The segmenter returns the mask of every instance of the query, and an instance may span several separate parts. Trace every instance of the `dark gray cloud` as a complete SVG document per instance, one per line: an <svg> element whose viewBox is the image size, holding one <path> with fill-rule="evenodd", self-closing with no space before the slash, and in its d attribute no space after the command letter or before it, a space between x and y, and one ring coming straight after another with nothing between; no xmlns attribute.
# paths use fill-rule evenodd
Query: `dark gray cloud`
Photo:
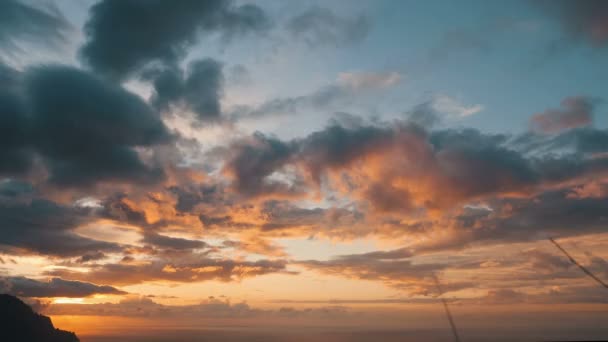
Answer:
<svg viewBox="0 0 608 342"><path fill-rule="evenodd" d="M181 238L170 237L152 233L150 233L145 235L142 242L156 246L162 248L175 249L179 250L198 249L203 248L208 246L204 241L192 240Z"/></svg>
<svg viewBox="0 0 608 342"><path fill-rule="evenodd" d="M329 9L320 7L313 7L289 19L286 25L287 30L294 38L301 39L309 46L341 46L353 44L360 42L365 39L371 28L371 21L367 16L363 15L348 17L342 17L337 15Z"/></svg>
<svg viewBox="0 0 608 342"><path fill-rule="evenodd" d="M480 228L471 230L476 240L491 239L505 241L509 240L518 241L545 239L549 236L557 237L564 236L575 236L603 232L608 218L606 214L608 207L607 198L603 196L597 197L579 197L571 190L558 190L545 192L531 199L506 198L499 201L495 206L499 211L479 219L473 227ZM500 208L508 208L508 215L500 216Z"/></svg>
<svg viewBox="0 0 608 342"><path fill-rule="evenodd" d="M64 42L66 35L72 28L58 10L50 5L46 6L37 6L18 0L5 0L0 3L0 48L10 53L13 50L20 49L20 41L27 41L52 46Z"/></svg>
<svg viewBox="0 0 608 342"><path fill-rule="evenodd" d="M128 179L136 182L140 181L147 182L158 180L162 177L162 170L149 167L142 162L133 147L151 146L168 140L169 136L166 128L156 113L149 108L140 98L119 87L103 81L76 69L65 67L41 67L30 70L26 75L25 83L26 91L32 110L32 128L38 144L37 148L45 157L51 172L51 181L65 185L96 182L101 179L112 180Z"/></svg>
<svg viewBox="0 0 608 342"><path fill-rule="evenodd" d="M256 133L249 139L237 142L231 146L227 152L226 161L224 167L224 173L233 178L234 182L234 186L239 193L252 196L263 194L276 193L289 193L295 191L289 185L283 182L271 180L267 178L271 174L279 169L287 163L293 154L293 148L290 144L271 137L267 137L260 133Z"/></svg>
<svg viewBox="0 0 608 342"><path fill-rule="evenodd" d="M308 268L325 274L346 276L353 279L364 280L382 281L388 285L413 292L420 291L419 287L427 288L431 288L433 276L449 266L436 263L418 264L406 259L394 259L384 260L377 255L368 254L366 255L355 255L343 256L326 261L306 260L297 263ZM454 290L463 288L472 287L471 283L467 282L464 286L456 288ZM426 290L420 294L428 294Z"/></svg>
<svg viewBox="0 0 608 342"><path fill-rule="evenodd" d="M359 259L364 260L391 260L406 259L413 256L413 254L411 250L407 248L401 248L388 251L377 251L359 254L343 255L338 257L337 259L346 260L355 260Z"/></svg>
<svg viewBox="0 0 608 342"><path fill-rule="evenodd" d="M0 219L2 226L0 233L0 244L3 250L10 250L16 253L24 252L66 257L71 256L79 256L97 251L118 251L120 247L114 244L90 239L76 234L72 231L79 225L87 222L90 218L88 212L71 207L62 206L46 200L34 200L30 203L0 202Z"/></svg>
<svg viewBox="0 0 608 342"><path fill-rule="evenodd" d="M478 195L495 193L519 189L524 189L528 186L536 184L543 180L543 176L533 162L507 144L507 136L499 135L485 134L473 129L466 129L462 130L447 130L431 133L430 140L435 150L435 156L439 158L439 162L451 185L457 189L461 196L472 198Z"/></svg>
<svg viewBox="0 0 608 342"><path fill-rule="evenodd" d="M32 163L31 153L28 148L27 144L27 140L29 125L26 115L26 106L20 97L20 73L4 64L0 63L0 81L3 85L0 90L0 174L19 174L29 169Z"/></svg>
<svg viewBox="0 0 608 342"><path fill-rule="evenodd" d="M175 208L181 212L187 212L192 210L197 204L202 203L210 204L223 202L224 192L224 188L218 185L199 185L201 186L171 187L169 190L177 197L177 201Z"/></svg>
<svg viewBox="0 0 608 342"><path fill-rule="evenodd" d="M21 196L21 195L30 194L34 192L33 186L29 183L11 179L0 180L0 196L8 197L13 198Z"/></svg>
<svg viewBox="0 0 608 342"><path fill-rule="evenodd" d="M534 3L558 21L568 39L588 43L594 47L604 47L608 41L608 5L605 1L599 0L569 1L568 0L544 1L534 1Z"/></svg>
<svg viewBox="0 0 608 342"><path fill-rule="evenodd" d="M4 277L8 287L8 291L12 294L23 297L47 298L50 297L68 297L77 298L86 297L98 294L122 295L127 293L114 287L105 285L98 285L86 282L66 280L59 278L53 278L47 281L42 281L21 277Z"/></svg>
<svg viewBox="0 0 608 342"><path fill-rule="evenodd" d="M443 223L447 239L430 240L416 248L416 253L425 253L453 249L462 249L474 243L490 244L511 243L546 240L550 237L571 237L602 233L608 218L605 213L608 209L607 196L580 196L573 188L544 191L537 195L524 198L506 196L490 200L488 209L480 210L467 210ZM527 256L547 265L548 259L540 260L537 254ZM554 267L556 263L552 261Z"/></svg>
<svg viewBox="0 0 608 342"><path fill-rule="evenodd" d="M77 263L82 263L80 264L102 260L107 258L107 256L105 253L97 251L98 252L90 252L85 254L76 260Z"/></svg>
<svg viewBox="0 0 608 342"><path fill-rule="evenodd" d="M119 78L127 76L150 62L156 61L165 64L172 65L184 55L187 48L195 43L199 34L217 32L226 39L250 32L263 33L272 26L271 21L262 9L252 4L234 5L230 0L214 0L206 1L188 0L172 3L163 1L115 0L104 0L94 5L90 11L90 17L84 28L88 39L81 51L81 56L92 68L104 74Z"/></svg>
<svg viewBox="0 0 608 342"><path fill-rule="evenodd" d="M143 226L147 225L146 213L135 208L133 208L123 200L128 197L124 194L118 194L116 195L110 196L103 201L103 208L100 212L100 216L121 222L127 222L131 224Z"/></svg>
<svg viewBox="0 0 608 342"><path fill-rule="evenodd" d="M30 68L22 74L10 70L2 74L14 81L12 86L0 92L1 125L0 149L1 154L0 171L6 174L24 173L31 167L33 159L40 157L49 174L49 181L56 184L74 186L89 185L99 181L114 181L153 182L162 179L163 171L157 166L146 165L136 152L135 147L149 147L170 141L170 134L157 113L138 97L119 86L105 81L75 68L62 66L40 66Z"/></svg>
<svg viewBox="0 0 608 342"><path fill-rule="evenodd" d="M174 105L183 105L188 109L194 112L197 118L203 122L215 121L219 120L221 112L220 100L223 93L224 78L221 63L212 59L204 59L191 62L185 75L183 71L176 67L168 68L161 70L147 72L144 78L149 78L153 80L154 92L151 102L161 111L167 111Z"/></svg>

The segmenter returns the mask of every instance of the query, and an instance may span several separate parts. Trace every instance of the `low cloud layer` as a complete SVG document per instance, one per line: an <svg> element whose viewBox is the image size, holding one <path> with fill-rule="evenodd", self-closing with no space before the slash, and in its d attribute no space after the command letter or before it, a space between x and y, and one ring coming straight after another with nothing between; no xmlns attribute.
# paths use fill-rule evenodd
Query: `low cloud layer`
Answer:
<svg viewBox="0 0 608 342"><path fill-rule="evenodd" d="M110 286L101 286L86 282L72 281L65 280L58 278L52 278L47 281L42 281L20 277L8 277L3 279L7 292L18 296L27 297L43 298L64 297L86 297L98 294L113 295L123 295L127 293Z"/></svg>

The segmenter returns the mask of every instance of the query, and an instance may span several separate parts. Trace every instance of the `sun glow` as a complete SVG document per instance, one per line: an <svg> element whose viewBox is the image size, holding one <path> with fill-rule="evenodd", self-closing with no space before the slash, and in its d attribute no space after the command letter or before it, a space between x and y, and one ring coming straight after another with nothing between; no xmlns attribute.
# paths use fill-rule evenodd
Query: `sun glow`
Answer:
<svg viewBox="0 0 608 342"><path fill-rule="evenodd" d="M69 298L62 297L58 298L55 298L53 301L54 304L83 304L84 302L84 298Z"/></svg>

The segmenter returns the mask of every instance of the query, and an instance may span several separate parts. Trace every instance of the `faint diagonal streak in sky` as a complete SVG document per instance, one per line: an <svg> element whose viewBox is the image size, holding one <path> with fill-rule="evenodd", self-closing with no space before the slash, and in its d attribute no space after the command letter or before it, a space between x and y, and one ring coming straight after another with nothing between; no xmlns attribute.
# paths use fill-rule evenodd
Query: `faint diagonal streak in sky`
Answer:
<svg viewBox="0 0 608 342"><path fill-rule="evenodd" d="M603 287L608 289L608 284L607 284L599 278L592 273L592 272L582 265L577 262L573 257L552 238L549 238L549 240L575 265L579 267L583 272L593 279L598 283L603 286Z"/></svg>
<svg viewBox="0 0 608 342"><path fill-rule="evenodd" d="M455 342L460 342L459 334L452 316L447 302L445 298L441 297L443 293L440 283L436 275L433 275L434 280L439 293L439 297L443 304L445 311L447 317L451 327Z"/></svg>

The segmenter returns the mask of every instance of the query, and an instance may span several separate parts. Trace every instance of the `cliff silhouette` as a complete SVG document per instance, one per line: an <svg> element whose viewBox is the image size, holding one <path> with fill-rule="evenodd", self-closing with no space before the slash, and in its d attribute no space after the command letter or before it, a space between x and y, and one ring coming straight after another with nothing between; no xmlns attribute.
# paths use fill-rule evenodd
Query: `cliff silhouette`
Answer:
<svg viewBox="0 0 608 342"><path fill-rule="evenodd" d="M5 294L0 294L0 334L2 341L19 342L80 342L74 333L61 330L54 327L49 317L36 313L27 305L19 299L13 296Z"/></svg>

